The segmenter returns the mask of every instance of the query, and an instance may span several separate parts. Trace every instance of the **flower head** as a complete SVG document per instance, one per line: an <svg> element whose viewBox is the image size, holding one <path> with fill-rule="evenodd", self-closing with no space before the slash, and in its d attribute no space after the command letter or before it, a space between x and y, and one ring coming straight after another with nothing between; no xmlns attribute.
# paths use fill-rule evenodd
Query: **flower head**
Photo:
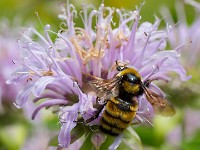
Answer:
<svg viewBox="0 0 200 150"><path fill-rule="evenodd" d="M60 147L68 147L71 142L81 138L85 130L80 130L80 133L75 131L81 126L77 122L80 116L85 120L95 115L97 110L96 95L84 93L82 89L84 83L90 82L89 76L94 76L95 78L110 79L114 77L117 72L113 67L117 61L123 62L127 63L129 67L134 67L142 77L143 82L145 79L170 81L169 72L176 72L183 81L187 80L186 72L179 62L179 52L175 50L165 50L167 35L166 31L158 29L160 21L157 17L155 23L144 22L139 25L140 17L140 9L128 12L103 6L105 4L101 4L98 10L93 10L89 12L89 8L85 5L80 14L84 27L77 27L74 22L74 18L78 17L76 9L72 4L68 4L66 10L64 6L59 18L63 20L66 28L58 32L54 43L48 34L52 32L49 25L44 26L44 37L33 28L29 28L23 35L23 39L19 41L19 45L27 52L23 60L19 61L22 67L17 70L15 76L7 82L20 82L30 80L18 95L16 101L17 107L22 107L27 100L32 99L35 103L41 101L33 113L32 118L34 119L41 108L48 108L55 105L60 106L58 113L61 124L61 129L58 138ZM152 106L149 104L144 95L138 97L139 109L133 122L143 121L144 118L149 118L153 113ZM115 140L109 149L116 149L124 138L121 133ZM149 87L164 97L164 93L155 84L151 83ZM102 116L101 112L99 117L88 124L91 129L95 125L99 126L99 121ZM105 140L103 136L93 136L92 141L97 141L101 143ZM114 12L120 17L117 26L112 19ZM37 42L30 36L31 35L37 36ZM95 21L95 27L91 25Z"/></svg>

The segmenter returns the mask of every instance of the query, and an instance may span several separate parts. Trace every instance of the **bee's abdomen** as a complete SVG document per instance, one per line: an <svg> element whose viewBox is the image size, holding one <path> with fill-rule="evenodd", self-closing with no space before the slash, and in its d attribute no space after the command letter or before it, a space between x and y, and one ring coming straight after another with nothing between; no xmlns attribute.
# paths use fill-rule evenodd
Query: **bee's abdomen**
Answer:
<svg viewBox="0 0 200 150"><path fill-rule="evenodd" d="M106 108L104 112L101 120L101 124L100 128L102 132L115 136L116 136L124 131L131 123L136 114L136 112L129 109L125 110L120 107L119 106L119 105L112 102L113 101L108 101L106 105Z"/></svg>

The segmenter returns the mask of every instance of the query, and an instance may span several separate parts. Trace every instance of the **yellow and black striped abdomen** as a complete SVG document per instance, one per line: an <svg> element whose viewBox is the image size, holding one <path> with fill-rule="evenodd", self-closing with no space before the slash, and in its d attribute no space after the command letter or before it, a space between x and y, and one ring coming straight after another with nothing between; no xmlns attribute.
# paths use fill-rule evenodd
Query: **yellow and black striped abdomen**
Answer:
<svg viewBox="0 0 200 150"><path fill-rule="evenodd" d="M123 104L123 101L121 102L117 100L117 99L113 97L112 99L107 102L106 107L106 108L103 113L103 116L102 116L100 128L102 132L115 136L116 136L121 133L130 125L136 114L137 108L139 106L135 105L131 105Z"/></svg>

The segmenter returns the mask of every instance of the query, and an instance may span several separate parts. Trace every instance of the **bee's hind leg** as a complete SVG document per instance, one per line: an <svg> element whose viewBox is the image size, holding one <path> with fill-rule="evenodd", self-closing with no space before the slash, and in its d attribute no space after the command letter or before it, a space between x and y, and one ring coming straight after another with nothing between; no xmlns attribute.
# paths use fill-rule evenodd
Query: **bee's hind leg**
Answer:
<svg viewBox="0 0 200 150"><path fill-rule="evenodd" d="M98 106L97 111L95 115L90 118L88 118L88 119L84 121L84 120L85 119L81 118L74 122L87 124L98 118L100 113L101 113L104 107L107 103L107 101L103 101L105 102L101 105L99 105L99 108ZM100 99L98 96L96 99L96 102L100 104Z"/></svg>
<svg viewBox="0 0 200 150"><path fill-rule="evenodd" d="M86 124L91 122L99 117L99 115L102 111L104 107L106 104L106 103L102 105L101 104L97 111L95 115L90 118L86 120L85 121Z"/></svg>

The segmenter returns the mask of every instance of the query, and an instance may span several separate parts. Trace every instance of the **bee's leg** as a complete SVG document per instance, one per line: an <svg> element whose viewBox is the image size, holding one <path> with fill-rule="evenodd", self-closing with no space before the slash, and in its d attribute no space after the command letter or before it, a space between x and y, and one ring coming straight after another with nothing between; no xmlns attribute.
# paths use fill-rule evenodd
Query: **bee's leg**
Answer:
<svg viewBox="0 0 200 150"><path fill-rule="evenodd" d="M91 122L99 117L99 115L102 111L104 107L106 104L106 103L102 105L101 104L96 114L90 118L85 121L86 124Z"/></svg>
<svg viewBox="0 0 200 150"><path fill-rule="evenodd" d="M107 103L107 100L103 100L99 97L96 98L96 103L101 105L105 105L103 104Z"/></svg>
<svg viewBox="0 0 200 150"><path fill-rule="evenodd" d="M93 126L89 126L89 127L92 132L96 132L99 131L99 128L94 129Z"/></svg>
<svg viewBox="0 0 200 150"><path fill-rule="evenodd" d="M76 121L75 119L74 122L79 123L84 123L84 118L80 116L79 116ZM78 112L79 114L80 115L80 112Z"/></svg>
<svg viewBox="0 0 200 150"><path fill-rule="evenodd" d="M82 118L78 118L80 119L73 121L79 123L84 123L84 119Z"/></svg>
<svg viewBox="0 0 200 150"><path fill-rule="evenodd" d="M103 101L105 102L101 105L99 105L99 107L95 115L90 118L88 118L88 119L84 121L84 120L85 119L81 118L76 121L73 122L81 123L85 123L86 124L91 122L99 117L99 115L102 111L104 107L107 103L107 101ZM100 99L98 96L96 99L97 104L98 102L99 104Z"/></svg>

